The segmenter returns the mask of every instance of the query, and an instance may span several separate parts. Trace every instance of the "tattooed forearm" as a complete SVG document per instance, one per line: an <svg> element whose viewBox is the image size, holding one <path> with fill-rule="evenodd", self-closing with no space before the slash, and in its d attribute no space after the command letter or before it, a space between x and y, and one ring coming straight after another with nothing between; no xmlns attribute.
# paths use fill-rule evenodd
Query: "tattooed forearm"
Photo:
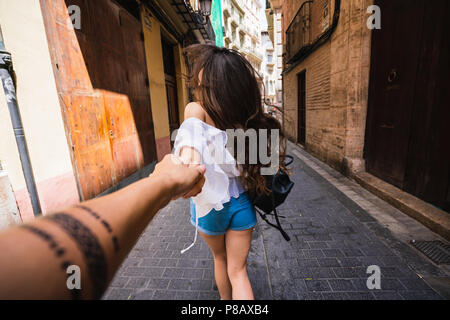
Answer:
<svg viewBox="0 0 450 320"><path fill-rule="evenodd" d="M88 212L91 216L100 221L100 222L111 235L113 232L112 228L108 222L101 218L102 217L90 208L86 206L82 205L76 205L75 207L85 211L86 212ZM119 252L119 247L118 240L116 236L112 235L112 239L115 252Z"/></svg>
<svg viewBox="0 0 450 320"><path fill-rule="evenodd" d="M21 227L25 230L29 231L43 240L48 243L49 247L55 254L57 258L62 258L65 260L60 264L61 268L64 272L66 274L67 269L70 265L74 265L68 260L64 258L66 250L58 244L51 234L48 233L48 232L31 225L22 225ZM73 300L78 300L80 296L80 290L75 288L70 290Z"/></svg>
<svg viewBox="0 0 450 320"><path fill-rule="evenodd" d="M111 232L112 234L112 229L109 224L109 223L105 221L101 218L99 214L98 214L90 208L86 206L80 205L76 205L75 207L83 210L87 212L96 219L101 221L101 222L110 234Z"/></svg>
<svg viewBox="0 0 450 320"><path fill-rule="evenodd" d="M65 213L58 213L46 217L49 221L53 222L62 228L75 242L77 246L83 254L93 286L93 290L94 298L100 298L106 288L107 282L107 264L104 251L96 235L80 221L72 216Z"/></svg>
<svg viewBox="0 0 450 320"><path fill-rule="evenodd" d="M57 257L61 257L65 253L65 249L64 248L59 246L57 242L54 240L52 235L45 231L35 227L31 225L23 225L22 228L31 232L39 237L48 243L49 247L54 251Z"/></svg>

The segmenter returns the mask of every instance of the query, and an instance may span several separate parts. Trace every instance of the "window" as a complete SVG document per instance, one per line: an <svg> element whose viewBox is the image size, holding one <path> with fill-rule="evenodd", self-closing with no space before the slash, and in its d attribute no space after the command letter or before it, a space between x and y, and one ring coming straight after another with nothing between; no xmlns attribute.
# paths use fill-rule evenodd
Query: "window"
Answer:
<svg viewBox="0 0 450 320"><path fill-rule="evenodd" d="M271 54L269 54L267 59L268 61L268 63L274 63L272 62L273 60L273 55Z"/></svg>

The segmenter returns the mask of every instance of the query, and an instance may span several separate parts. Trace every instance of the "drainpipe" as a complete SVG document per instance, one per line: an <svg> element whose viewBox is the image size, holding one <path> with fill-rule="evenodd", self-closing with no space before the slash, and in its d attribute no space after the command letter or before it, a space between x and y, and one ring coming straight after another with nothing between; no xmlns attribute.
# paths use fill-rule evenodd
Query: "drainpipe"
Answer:
<svg viewBox="0 0 450 320"><path fill-rule="evenodd" d="M21 162L27 189L29 193L34 214L36 216L41 215L41 208L39 200L35 181L31 165L30 158L25 137L21 118L16 96L16 92L12 75L13 75L13 69L11 55L10 53L6 51L0 25L0 75L5 93L6 98L12 124Z"/></svg>

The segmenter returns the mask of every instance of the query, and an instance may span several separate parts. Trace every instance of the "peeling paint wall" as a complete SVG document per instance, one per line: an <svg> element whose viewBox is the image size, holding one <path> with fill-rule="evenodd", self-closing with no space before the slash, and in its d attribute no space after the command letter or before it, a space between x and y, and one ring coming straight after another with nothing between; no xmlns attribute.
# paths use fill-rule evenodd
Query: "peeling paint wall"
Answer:
<svg viewBox="0 0 450 320"><path fill-rule="evenodd" d="M0 230L2 230L15 225L20 224L22 220L21 220L20 216L15 199L10 182L9 178L6 171L0 169Z"/></svg>

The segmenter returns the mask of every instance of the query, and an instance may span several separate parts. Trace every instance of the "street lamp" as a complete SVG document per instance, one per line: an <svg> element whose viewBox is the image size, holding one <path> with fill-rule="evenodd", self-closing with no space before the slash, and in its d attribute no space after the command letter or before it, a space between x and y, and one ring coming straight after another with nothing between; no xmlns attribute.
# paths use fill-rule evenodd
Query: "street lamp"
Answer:
<svg viewBox="0 0 450 320"><path fill-rule="evenodd" d="M197 23L201 25L206 25L208 22L208 16L210 16L211 12L211 6L212 0L199 0L200 5L197 11L194 11L195 15L196 13Z"/></svg>
<svg viewBox="0 0 450 320"><path fill-rule="evenodd" d="M211 13L211 8L212 0L200 0L200 9L203 16L209 16Z"/></svg>

